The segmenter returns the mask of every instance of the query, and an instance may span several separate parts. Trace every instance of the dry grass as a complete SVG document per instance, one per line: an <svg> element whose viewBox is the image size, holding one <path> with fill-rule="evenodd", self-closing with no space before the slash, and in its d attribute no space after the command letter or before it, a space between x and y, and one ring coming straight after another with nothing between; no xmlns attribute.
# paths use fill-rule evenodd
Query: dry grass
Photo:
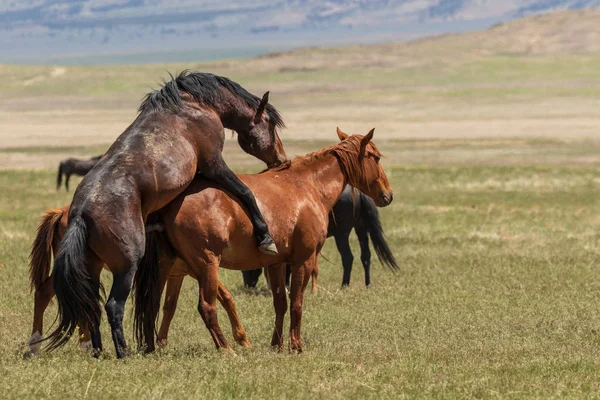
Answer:
<svg viewBox="0 0 600 400"><path fill-rule="evenodd" d="M594 397L599 389L598 244L599 155L600 57L595 54L532 55L478 54L469 47L456 54L470 37L436 39L395 49L358 47L304 51L255 60L205 64L96 67L0 67L0 185L0 381L3 397L177 398L186 397L234 398L399 398L432 397L521 398ZM268 348L273 315L270 297L242 291L239 273L224 271L220 276L233 293L254 347L248 351L237 349L237 358L217 353L195 310L197 291L192 281L186 281L167 350L151 356L115 361L108 331L103 332L108 353L97 361L70 345L65 349L27 362L20 358L31 324L32 299L27 290L27 254L39 216L47 208L68 204L71 195L54 190L54 168L61 157L101 153L133 119L140 97L167 71L186 67L229 75L257 94L270 89L273 103L281 109L289 129L281 132L289 154L302 154L335 141L335 125L351 132L367 132L372 126L396 194L394 204L381 211L384 227L402 272L395 275L374 264L372 289L363 289L357 250L352 288L340 291L340 259L331 240L325 245L321 265L320 294L307 297L303 332L307 352L299 356L274 354ZM237 170L257 171L262 167L229 140L225 150L226 160ZM55 308L50 309L46 326L53 320Z"/></svg>
<svg viewBox="0 0 600 400"><path fill-rule="evenodd" d="M514 398L587 397L598 391L598 303L600 299L597 262L599 253L596 210L600 187L596 166L567 164L532 167L526 163L510 166L391 166L387 169L396 193L394 204L381 211L388 239L402 269L397 275L373 265L373 287L364 289L356 241L352 241L356 259L351 289L340 291L341 272L340 259L331 240L324 247L318 295L307 295L303 331L306 351L303 355L273 354L268 347L273 318L271 298L243 291L239 272L221 271L221 278L233 293L254 347L248 351L236 347L237 357L217 353L196 311L197 287L190 279L185 283L167 349L149 357L137 355L123 361L115 360L106 325L103 332L107 352L99 361L79 352L73 343L54 353L24 362L20 355L29 332L33 301L27 290L27 253L37 220L45 208L65 204L69 195L53 191L53 171L0 171L0 216L3 222L0 232L0 291L4 294L0 302L0 382L5 398L56 397L122 398L136 396L159 398L203 397L216 398L315 398L395 398L412 397L477 398L508 397ZM52 306L45 321L50 326L56 308ZM131 343L130 313L126 317L126 330ZM577 149L566 147L566 156L577 153ZM221 322L226 328L228 319L221 313Z"/></svg>

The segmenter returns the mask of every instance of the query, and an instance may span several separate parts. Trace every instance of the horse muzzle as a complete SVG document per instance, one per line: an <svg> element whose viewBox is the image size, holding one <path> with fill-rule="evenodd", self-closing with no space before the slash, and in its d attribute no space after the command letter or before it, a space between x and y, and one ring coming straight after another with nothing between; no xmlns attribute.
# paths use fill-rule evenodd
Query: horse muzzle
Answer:
<svg viewBox="0 0 600 400"><path fill-rule="evenodd" d="M279 156L277 159L271 162L267 165L268 169L270 169L278 167L287 161L287 157L283 156Z"/></svg>
<svg viewBox="0 0 600 400"><path fill-rule="evenodd" d="M393 200L393 193L392 191L386 192L387 191L382 191L378 199L377 200L376 205L379 207L385 207L389 205Z"/></svg>

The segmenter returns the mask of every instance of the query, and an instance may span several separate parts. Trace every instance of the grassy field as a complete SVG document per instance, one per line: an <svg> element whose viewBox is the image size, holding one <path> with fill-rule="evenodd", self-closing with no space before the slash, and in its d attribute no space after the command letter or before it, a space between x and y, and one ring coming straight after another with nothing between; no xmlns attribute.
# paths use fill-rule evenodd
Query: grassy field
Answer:
<svg viewBox="0 0 600 400"><path fill-rule="evenodd" d="M514 398L597 397L600 389L599 247L600 165L600 52L576 14L576 33L566 30L540 20L544 32L525 26L504 25L472 35L443 37L415 43L300 50L253 59L205 63L87 67L0 65L0 240L0 398L94 398L304 398ZM351 288L341 291L342 263L332 240L323 249L318 295L307 295L303 328L304 355L274 354L269 347L274 315L270 297L243 289L239 272L221 271L221 278L233 294L254 348L247 350L235 347L237 357L216 352L196 309L197 287L186 280L167 348L149 356L136 355L118 362L106 325L103 331L106 352L98 361L79 351L74 342L57 352L26 361L20 357L30 333L33 299L28 290L27 257L38 220L45 209L68 204L72 195L54 189L57 162L64 157L98 155L133 121L141 97L165 77L187 67L231 77L256 94L271 90L271 101L281 111L288 128L280 133L289 155L303 154L334 142L336 125L351 133L365 133L375 125L375 141L386 157L383 161L396 193L393 205L380 211L387 237L402 270L395 274L374 263L371 288L365 290L357 243L354 237L355 267ZM224 158L237 171L257 171L263 168L228 139ZM131 306L128 302L126 331L132 343ZM45 321L48 330L57 308L52 306ZM227 327L227 319L220 310L222 327Z"/></svg>
<svg viewBox="0 0 600 400"><path fill-rule="evenodd" d="M137 355L123 361L116 360L106 325L103 330L106 353L98 361L79 351L74 342L59 351L26 362L20 357L29 333L33 300L28 291L27 255L37 221L45 208L67 204L70 195L54 191L54 171L0 171L0 293L0 384L5 398L40 397L76 397L107 398L141 396L148 398L206 397L211 398L366 398L437 397L515 398L584 397L597 395L600 383L598 361L600 342L598 260L600 175L597 162L588 158L600 144L596 142L452 141L414 141L391 141L383 152L389 154L385 164L396 194L394 204L380 211L387 236L402 269L397 275L374 264L372 288L364 289L362 269L356 261L351 288L341 291L341 262L332 240L326 243L321 261L320 292L306 297L303 333L306 347L304 355L276 354L268 349L273 321L271 299L260 292L243 291L239 272L223 271L220 276L233 293L254 348L245 350L235 346L236 356L217 353L196 311L197 287L191 280L186 281L172 328L168 348L150 356ZM499 162L481 160L481 150L522 155ZM52 323L56 309L52 306L46 319L46 328ZM132 344L131 319L128 311L126 319L128 337ZM402 154L419 152L420 162ZM474 162L455 163L457 155ZM220 310L222 326L227 327L226 315ZM352 244L358 261L357 241Z"/></svg>

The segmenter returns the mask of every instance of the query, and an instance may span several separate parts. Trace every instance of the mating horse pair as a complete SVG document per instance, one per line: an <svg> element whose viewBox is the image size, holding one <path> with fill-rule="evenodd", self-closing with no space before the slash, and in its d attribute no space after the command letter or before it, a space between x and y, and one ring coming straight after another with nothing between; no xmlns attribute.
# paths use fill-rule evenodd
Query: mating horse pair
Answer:
<svg viewBox="0 0 600 400"><path fill-rule="evenodd" d="M348 182L364 192L382 207L392 201L391 189L379 162L380 154L370 142L373 135L349 137L339 131L342 143L258 175L236 176L225 164L221 155L224 137L223 127L235 129L241 148L273 167L285 160L285 154L275 128L283 124L275 109L267 104L267 94L261 101L233 82L210 74L184 73L148 95L136 120L118 139L77 188L69 213L69 224L56 256L52 277L59 307L59 326L50 336L50 349L64 345L78 325L90 328L92 346L96 353L102 349L100 334L99 275L104 265L114 274L113 285L105 306L118 358L127 354L122 324L125 303L136 275L136 322L139 341L152 351L154 344L154 325L160 299L161 283L157 247L146 241L145 224L150 214L158 210L169 241L178 257L186 263L200 283L199 311L217 346L229 347L217 323L215 304L220 290L217 273L219 266L240 270L265 266L269 268L277 317L272 343L281 348L283 344L282 327L286 304L282 264L292 262L291 348L301 350L300 329L303 292L326 236L327 214ZM266 218L261 213L250 188L259 195ZM272 237L265 220L270 221L275 233ZM198 170L206 179L193 179ZM291 192L298 199L290 199Z"/></svg>

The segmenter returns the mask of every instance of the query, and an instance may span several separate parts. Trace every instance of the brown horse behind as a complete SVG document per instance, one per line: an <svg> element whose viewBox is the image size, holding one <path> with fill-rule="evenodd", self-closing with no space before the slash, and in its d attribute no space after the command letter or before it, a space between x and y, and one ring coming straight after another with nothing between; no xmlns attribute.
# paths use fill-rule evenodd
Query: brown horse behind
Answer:
<svg viewBox="0 0 600 400"><path fill-rule="evenodd" d="M348 183L354 186L373 199L376 205L383 207L391 203L393 196L388 180L379 162L381 154L371 142L373 130L366 136L349 136L338 129L339 143L260 174L238 176L256 195L257 200L271 229L280 254L268 257L257 250L252 237L252 226L239 201L214 182L199 177L179 196L159 212L169 241L173 246L177 255L185 261L201 286L198 308L199 312L211 334L217 348L229 348L218 323L216 309L219 267L240 270L268 267L269 277L276 317L271 344L281 350L283 346L283 320L287 306L285 287L285 263L292 263L290 340L292 350L303 351L300 334L302 313L303 294L327 235L328 214ZM136 294L144 299L135 303L146 308L136 307L135 311L139 329L138 336L143 338L149 350L154 349L154 335L162 285L158 265L150 264L159 257L145 257L146 265L140 265L145 274L138 274L137 286L146 288L145 293L137 289ZM153 248L146 248L146 254L150 253Z"/></svg>

